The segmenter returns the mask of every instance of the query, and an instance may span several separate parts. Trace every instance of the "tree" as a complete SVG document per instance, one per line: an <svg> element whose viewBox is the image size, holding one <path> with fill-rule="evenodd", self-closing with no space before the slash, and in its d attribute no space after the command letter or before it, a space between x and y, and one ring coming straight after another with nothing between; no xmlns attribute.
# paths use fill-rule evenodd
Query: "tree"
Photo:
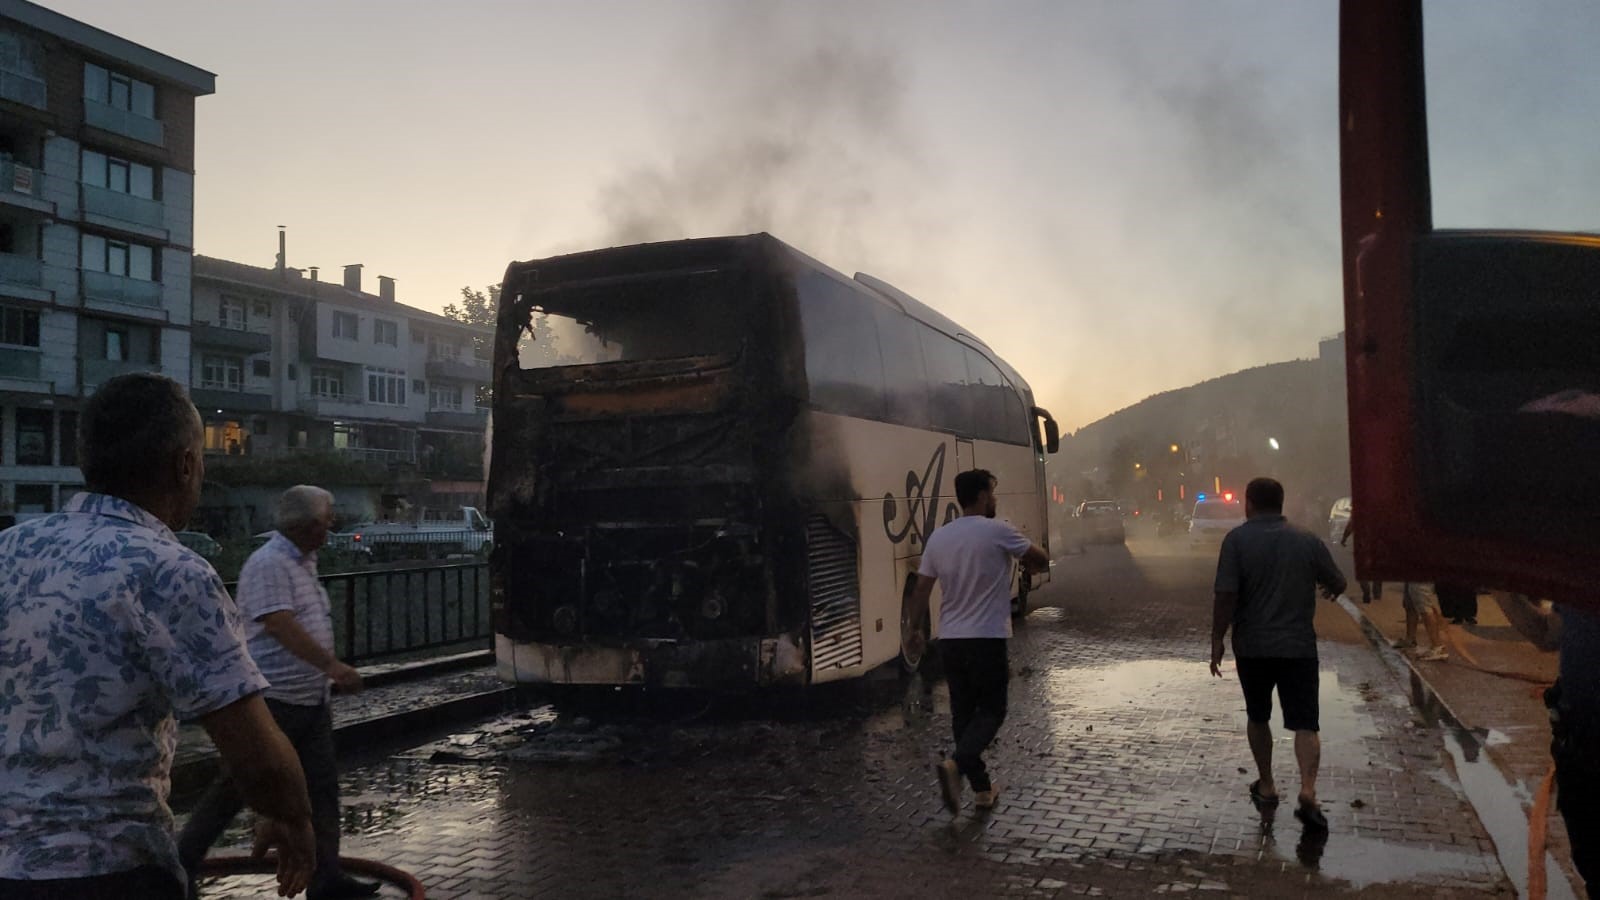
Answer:
<svg viewBox="0 0 1600 900"><path fill-rule="evenodd" d="M485 290L477 290L464 286L461 290L462 299L460 304L446 304L441 311L443 316L465 324L493 329L496 323L501 287L497 284L488 286ZM493 359L493 336L474 335L473 344L475 356L480 359ZM482 383L478 388L477 404L481 409L490 406L492 385Z"/></svg>

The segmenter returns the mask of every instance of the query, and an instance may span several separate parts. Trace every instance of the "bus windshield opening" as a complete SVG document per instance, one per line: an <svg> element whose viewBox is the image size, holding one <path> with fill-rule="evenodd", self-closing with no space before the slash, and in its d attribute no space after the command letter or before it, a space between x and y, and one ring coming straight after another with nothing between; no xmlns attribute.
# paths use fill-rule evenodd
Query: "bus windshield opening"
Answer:
<svg viewBox="0 0 1600 900"><path fill-rule="evenodd" d="M742 280L734 272L699 271L685 274L659 274L565 284L545 290L527 291L517 299L522 320L518 344L518 365L525 370L565 366L709 356L736 356L745 332L743 305L738 301Z"/></svg>

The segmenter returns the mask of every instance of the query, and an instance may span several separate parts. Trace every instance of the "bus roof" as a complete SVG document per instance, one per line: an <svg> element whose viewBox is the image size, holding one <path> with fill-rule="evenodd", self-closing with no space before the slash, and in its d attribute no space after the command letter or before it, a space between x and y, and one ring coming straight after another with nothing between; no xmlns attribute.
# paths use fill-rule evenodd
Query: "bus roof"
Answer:
<svg viewBox="0 0 1600 900"><path fill-rule="evenodd" d="M641 275L660 265L675 269L733 261L747 251L765 244L803 265L857 287L905 315L968 344L995 364L1002 374L1031 399L1031 388L1015 369L972 332L926 304L882 280L858 271L852 279L822 262L765 232L746 235L683 239L590 250L536 260L512 262L508 267L503 282L505 295L514 295L528 282L549 271L557 282L603 278L615 271L614 264L626 261L622 268L639 271Z"/></svg>

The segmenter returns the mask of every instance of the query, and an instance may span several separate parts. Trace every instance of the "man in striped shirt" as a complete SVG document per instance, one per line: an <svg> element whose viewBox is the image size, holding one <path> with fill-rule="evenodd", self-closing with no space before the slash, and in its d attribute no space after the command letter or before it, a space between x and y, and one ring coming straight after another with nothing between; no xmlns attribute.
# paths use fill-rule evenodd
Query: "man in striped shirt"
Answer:
<svg viewBox="0 0 1600 900"><path fill-rule="evenodd" d="M339 866L339 798L330 704L331 686L350 693L362 688L358 672L335 656L329 599L317 576L316 552L325 542L333 521L333 499L329 491L300 484L285 491L277 504L277 532L244 563L236 591L250 654L270 685L263 693L270 712L299 755L310 795L316 839L316 869L306 896L313 900L375 895L380 885L346 876ZM231 780L225 772L207 791L179 837L179 852L191 873L242 806Z"/></svg>

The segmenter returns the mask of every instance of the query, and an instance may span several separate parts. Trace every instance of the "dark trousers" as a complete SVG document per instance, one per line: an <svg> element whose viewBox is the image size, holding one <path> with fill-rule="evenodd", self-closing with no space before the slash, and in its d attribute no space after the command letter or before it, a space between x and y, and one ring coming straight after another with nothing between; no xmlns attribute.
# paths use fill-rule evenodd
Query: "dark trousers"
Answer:
<svg viewBox="0 0 1600 900"><path fill-rule="evenodd" d="M1470 586L1441 582L1435 585L1442 615L1447 619L1475 619L1478 611L1478 598L1476 589Z"/></svg>
<svg viewBox="0 0 1600 900"><path fill-rule="evenodd" d="M1006 716L1008 699L1009 665L1006 639L952 639L939 641L950 696L955 744L954 761L975 791L986 791L992 787L982 754L996 736Z"/></svg>
<svg viewBox="0 0 1600 900"><path fill-rule="evenodd" d="M93 877L43 880L16 880L0 879L0 898L7 900L89 900L114 897L120 900L183 900L186 890L171 871L154 866L144 866L132 870Z"/></svg>
<svg viewBox="0 0 1600 900"><path fill-rule="evenodd" d="M1584 880L1589 896L1600 898L1600 739L1584 740L1571 736L1557 737L1553 748L1556 770L1558 807L1567 827L1574 866Z"/></svg>
<svg viewBox="0 0 1600 900"><path fill-rule="evenodd" d="M339 862L340 822L337 772L330 705L301 706L268 699L266 703L275 721L295 749L304 772L312 809L312 822L316 840L316 866L311 885L319 887L341 877ZM180 860L192 878L199 863L245 805L231 777L225 770L211 785L198 803L178 838Z"/></svg>

